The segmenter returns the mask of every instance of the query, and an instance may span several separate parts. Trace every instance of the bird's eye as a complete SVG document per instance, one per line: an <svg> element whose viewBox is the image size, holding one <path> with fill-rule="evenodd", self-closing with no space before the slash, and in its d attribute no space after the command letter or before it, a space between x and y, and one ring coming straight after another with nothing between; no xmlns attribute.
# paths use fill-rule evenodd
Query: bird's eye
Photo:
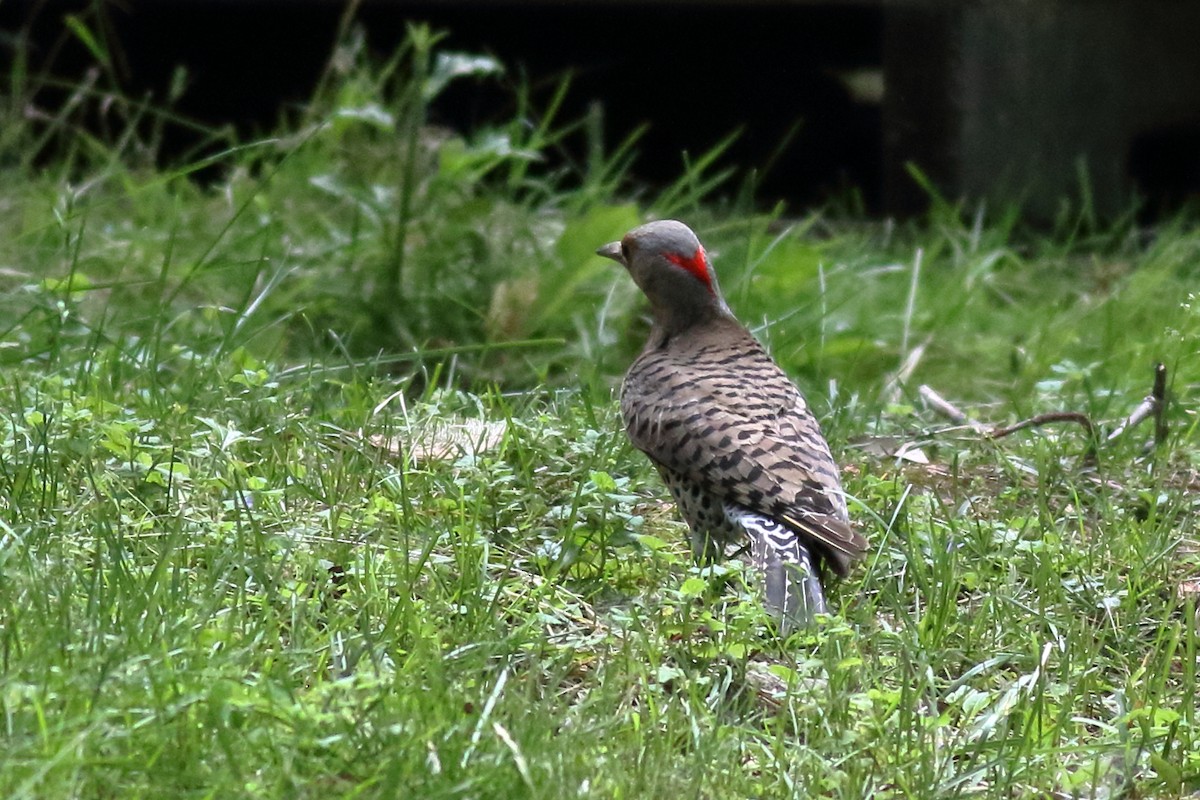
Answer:
<svg viewBox="0 0 1200 800"><path fill-rule="evenodd" d="M621 252L623 260L628 263L630 259L629 245L623 241L621 244Z"/></svg>

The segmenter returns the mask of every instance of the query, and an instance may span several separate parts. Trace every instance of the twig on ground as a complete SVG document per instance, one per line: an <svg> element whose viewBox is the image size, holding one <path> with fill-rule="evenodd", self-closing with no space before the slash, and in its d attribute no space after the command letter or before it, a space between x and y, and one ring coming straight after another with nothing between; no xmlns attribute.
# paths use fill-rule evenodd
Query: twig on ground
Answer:
<svg viewBox="0 0 1200 800"><path fill-rule="evenodd" d="M1160 446L1165 440L1168 432L1165 416L1166 366L1161 362L1155 365L1154 382L1151 393L1144 397L1141 402L1106 438L1106 442L1111 442L1152 416L1155 420L1154 446Z"/></svg>
<svg viewBox="0 0 1200 800"><path fill-rule="evenodd" d="M999 439L1026 428L1035 427L1061 422L1075 422L1082 426L1090 437L1095 438L1095 426L1087 415L1081 412L1068 412L1052 412L1037 415L1009 426L995 427L986 433L991 439Z"/></svg>
<svg viewBox="0 0 1200 800"><path fill-rule="evenodd" d="M1085 431L1091 443L1087 454L1094 458L1097 440L1097 427L1087 415L1081 412L1065 411L1040 414L1008 426L988 427L971 419L968 415L927 385L921 385L918 390L920 396L930 408L958 424L966 424L979 433L992 439L1000 439L1024 429L1062 422L1078 423ZM1155 419L1154 445L1159 446L1165 441L1168 431L1165 417L1167 372L1165 365L1161 362L1155 365L1154 383L1151 394L1147 395L1135 409L1104 438L1104 443L1110 443L1150 417Z"/></svg>
<svg viewBox="0 0 1200 800"><path fill-rule="evenodd" d="M918 389L919 396L925 401L930 408L956 423L968 425L976 431L982 433L987 431L987 427L970 418L961 410L943 397L928 385L922 384Z"/></svg>
<svg viewBox="0 0 1200 800"><path fill-rule="evenodd" d="M1160 446L1164 443L1168 435L1168 426L1165 415L1167 403L1166 401L1167 369L1164 363L1158 362L1155 368L1155 378L1152 393L1156 400L1155 417L1155 445Z"/></svg>

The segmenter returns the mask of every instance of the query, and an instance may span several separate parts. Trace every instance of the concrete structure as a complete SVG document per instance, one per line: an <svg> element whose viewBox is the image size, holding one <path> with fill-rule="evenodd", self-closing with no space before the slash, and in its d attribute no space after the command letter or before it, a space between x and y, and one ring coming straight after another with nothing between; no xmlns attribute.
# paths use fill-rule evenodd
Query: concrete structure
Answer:
<svg viewBox="0 0 1200 800"><path fill-rule="evenodd" d="M1021 200L1029 213L1042 218L1052 216L1065 198L1078 203L1087 195L1099 215L1114 215L1128 208L1136 191L1149 196L1150 203L1170 207L1200 191L1200 3L1177 0L996 0L970 3L901 3L886 6L884 128L886 204L891 209L912 209L924 200L904 166L913 161L950 197L983 198L995 205Z"/></svg>

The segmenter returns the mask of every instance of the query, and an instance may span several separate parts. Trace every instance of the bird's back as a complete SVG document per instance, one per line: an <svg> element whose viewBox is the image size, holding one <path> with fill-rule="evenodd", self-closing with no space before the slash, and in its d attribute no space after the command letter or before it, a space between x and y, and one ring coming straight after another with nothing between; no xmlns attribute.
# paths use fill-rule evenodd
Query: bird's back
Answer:
<svg viewBox="0 0 1200 800"><path fill-rule="evenodd" d="M837 468L825 440L801 393L748 330L730 317L668 338L656 334L629 370L622 388L622 412L630 439L658 465L720 498L777 520L805 538L836 571L844 575L851 559L866 549L865 540L850 527Z"/></svg>

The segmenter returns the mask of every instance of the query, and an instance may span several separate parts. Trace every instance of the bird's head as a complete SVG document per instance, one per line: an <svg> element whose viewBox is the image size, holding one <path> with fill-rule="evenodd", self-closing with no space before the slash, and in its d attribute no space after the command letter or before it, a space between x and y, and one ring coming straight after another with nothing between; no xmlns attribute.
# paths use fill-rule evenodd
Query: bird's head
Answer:
<svg viewBox="0 0 1200 800"><path fill-rule="evenodd" d="M621 241L607 244L597 250L597 254L614 260L623 265L650 301L657 324L671 334L715 317L731 315L719 289L715 273L704 249L693 231L682 223L674 220L649 222L628 232Z"/></svg>

